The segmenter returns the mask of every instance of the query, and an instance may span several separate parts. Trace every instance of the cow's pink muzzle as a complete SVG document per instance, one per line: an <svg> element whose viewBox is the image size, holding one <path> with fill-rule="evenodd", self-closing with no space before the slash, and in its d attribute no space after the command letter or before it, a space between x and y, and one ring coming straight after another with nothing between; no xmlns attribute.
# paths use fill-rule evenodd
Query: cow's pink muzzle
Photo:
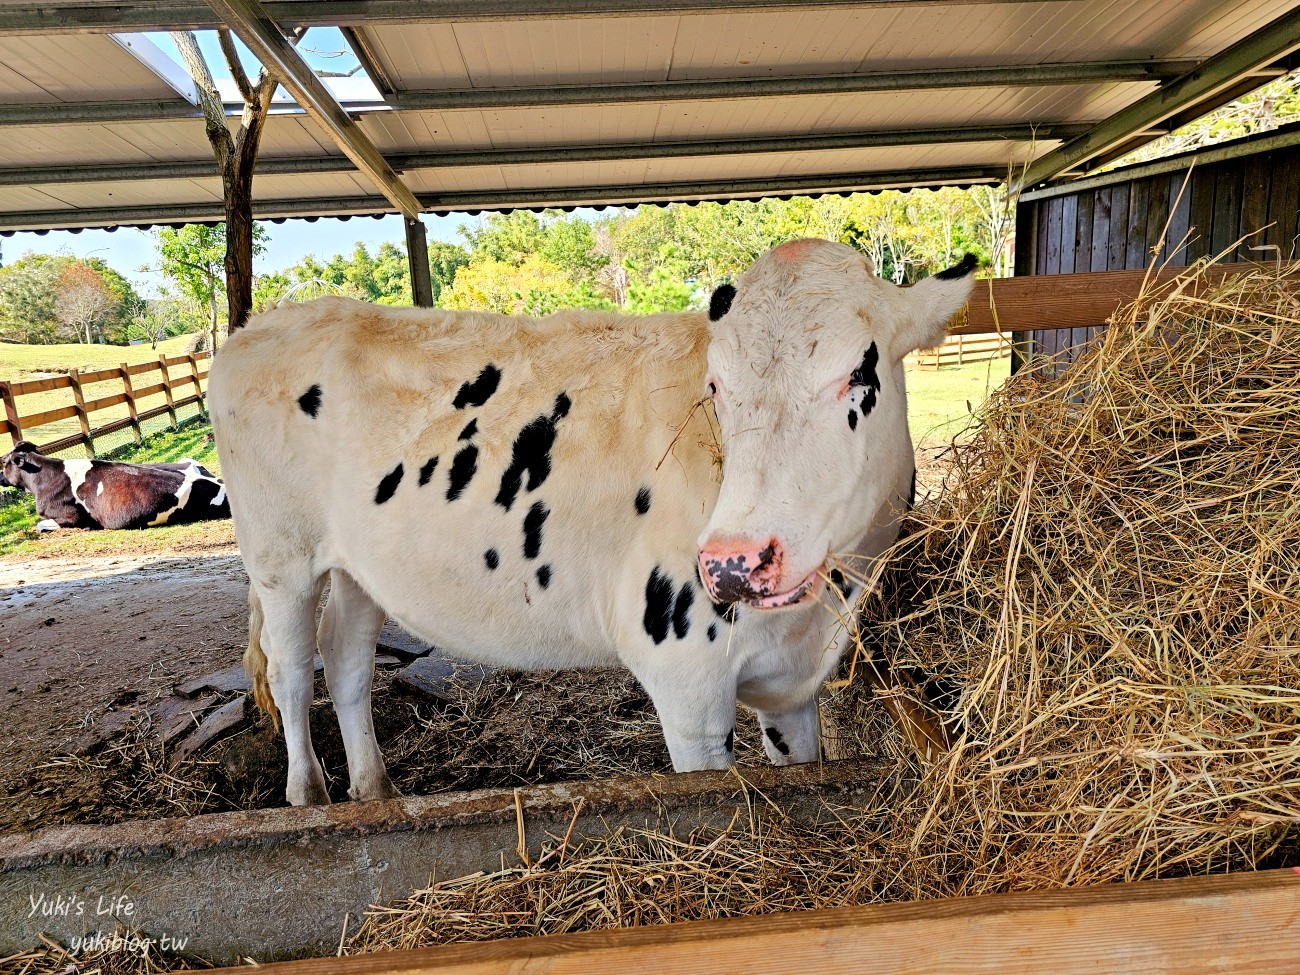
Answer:
<svg viewBox="0 0 1300 975"><path fill-rule="evenodd" d="M784 570L784 549L775 537L760 543L742 539L720 539L715 542L712 538L699 550L698 559L701 578L712 600L717 603L729 604L741 602L758 609L777 609L794 605L809 597L815 590L820 577L819 570L815 570L793 587L782 589Z"/></svg>

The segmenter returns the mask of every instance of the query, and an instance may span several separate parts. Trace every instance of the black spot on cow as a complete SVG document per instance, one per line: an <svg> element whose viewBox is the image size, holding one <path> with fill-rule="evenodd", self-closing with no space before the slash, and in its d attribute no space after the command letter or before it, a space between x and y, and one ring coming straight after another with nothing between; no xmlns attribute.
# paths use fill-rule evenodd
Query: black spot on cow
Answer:
<svg viewBox="0 0 1300 975"><path fill-rule="evenodd" d="M973 272L978 267L978 259L976 255L968 252L957 265L947 268L933 275L936 279L945 280L961 278Z"/></svg>
<svg viewBox="0 0 1300 975"><path fill-rule="evenodd" d="M711 602L714 613L727 622L732 624L736 623L738 611L738 604L734 603L721 603Z"/></svg>
<svg viewBox="0 0 1300 975"><path fill-rule="evenodd" d="M474 407L482 406L495 392L500 384L501 372L494 364L488 364L473 381L467 382L461 385L453 401L453 408L462 409L467 406Z"/></svg>
<svg viewBox="0 0 1300 975"><path fill-rule="evenodd" d="M449 502L455 500L461 495L472 479L477 469L478 448L471 443L460 450L453 459L449 475L449 482L446 497Z"/></svg>
<svg viewBox="0 0 1300 975"><path fill-rule="evenodd" d="M865 351L862 361L850 376L850 388L860 390L860 399L857 403L857 408L864 418L870 415L876 404L878 394L882 388L877 372L879 354L875 341ZM851 426L856 425L856 420L850 420Z"/></svg>
<svg viewBox="0 0 1300 975"><path fill-rule="evenodd" d="M717 636L717 627L716 623L710 623L707 631L707 635L710 642L716 641Z"/></svg>
<svg viewBox="0 0 1300 975"><path fill-rule="evenodd" d="M646 606L643 619L644 629L657 646L667 638L673 607L674 592L671 580L661 574L656 566L650 574L645 588Z"/></svg>
<svg viewBox="0 0 1300 975"><path fill-rule="evenodd" d="M470 440L477 432L477 419L472 419L461 431L457 437L457 441Z"/></svg>
<svg viewBox="0 0 1300 975"><path fill-rule="evenodd" d="M550 565L543 565L538 568L536 575L539 584L544 590L549 586L552 576L552 571Z"/></svg>
<svg viewBox="0 0 1300 975"><path fill-rule="evenodd" d="M729 311L736 294L736 288L729 284L724 284L715 289L710 299L709 314L710 321L717 321Z"/></svg>
<svg viewBox="0 0 1300 975"><path fill-rule="evenodd" d="M523 550L525 558L536 559L540 553L542 538L542 528L550 512L541 501L532 505L525 516L523 524L524 540Z"/></svg>
<svg viewBox="0 0 1300 975"><path fill-rule="evenodd" d="M734 741L735 733L734 728L728 732L725 741L725 750L730 753L734 751Z"/></svg>
<svg viewBox="0 0 1300 975"><path fill-rule="evenodd" d="M555 441L558 421L568 414L572 401L562 392L556 399L554 409L550 416L541 416L531 421L520 431L513 444L511 462L503 474L495 501L505 509L510 510L522 485L529 491L535 490L546 480L551 470L551 458L550 453Z"/></svg>
<svg viewBox="0 0 1300 975"><path fill-rule="evenodd" d="M774 727L769 727L765 729L765 734L774 747L784 756L788 756L790 752L790 748L788 744L784 742L783 738L779 730Z"/></svg>
<svg viewBox="0 0 1300 975"><path fill-rule="evenodd" d="M429 483L437 467L439 460L439 456L433 456L426 461L420 468L419 473L418 485L422 487Z"/></svg>
<svg viewBox="0 0 1300 975"><path fill-rule="evenodd" d="M400 461L394 469L382 478L378 486L375 497L375 503L379 505L384 504L393 497L404 475L404 465Z"/></svg>
<svg viewBox="0 0 1300 975"><path fill-rule="evenodd" d="M689 611L694 600L694 592L691 583L682 584L675 601L672 617L673 630L678 639L684 639L689 631Z"/></svg>
<svg viewBox="0 0 1300 975"><path fill-rule="evenodd" d="M842 597L846 599L852 594L853 588L839 569L832 569L830 573L830 579L840 593Z"/></svg>
<svg viewBox="0 0 1300 975"><path fill-rule="evenodd" d="M299 397L297 402L301 410L307 415L313 418L317 417L321 402L321 387L317 384L313 384L308 390Z"/></svg>
<svg viewBox="0 0 1300 975"><path fill-rule="evenodd" d="M650 504L650 490L646 487L642 487L638 492L635 499L635 508L638 514L643 515L649 512Z"/></svg>
<svg viewBox="0 0 1300 975"><path fill-rule="evenodd" d="M848 412L848 425L851 430L855 430L858 422L858 414L855 408L850 408Z"/></svg>
<svg viewBox="0 0 1300 975"><path fill-rule="evenodd" d="M500 564L499 553L494 549L490 549L485 552L484 557L485 562L489 570L496 570Z"/></svg>

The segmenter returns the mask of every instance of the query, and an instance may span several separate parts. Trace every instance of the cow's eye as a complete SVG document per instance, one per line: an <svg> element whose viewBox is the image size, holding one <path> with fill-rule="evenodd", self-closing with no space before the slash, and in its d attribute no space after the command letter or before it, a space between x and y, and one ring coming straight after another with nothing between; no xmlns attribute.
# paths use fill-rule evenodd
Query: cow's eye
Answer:
<svg viewBox="0 0 1300 975"><path fill-rule="evenodd" d="M710 397L717 397L717 385L712 381L707 382L707 390Z"/></svg>
<svg viewBox="0 0 1300 975"><path fill-rule="evenodd" d="M871 386L879 389L879 381L876 369L878 362L878 351L876 345L873 341L870 346L864 353L863 359L850 375L849 380L849 386Z"/></svg>

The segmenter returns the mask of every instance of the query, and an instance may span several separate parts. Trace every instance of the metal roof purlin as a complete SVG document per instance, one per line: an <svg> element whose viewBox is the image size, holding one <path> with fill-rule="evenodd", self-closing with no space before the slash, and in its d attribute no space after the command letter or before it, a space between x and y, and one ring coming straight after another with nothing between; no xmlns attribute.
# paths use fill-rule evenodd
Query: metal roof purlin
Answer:
<svg viewBox="0 0 1300 975"><path fill-rule="evenodd" d="M208 0L209 5L276 77L307 113L330 137L353 163L400 212L416 220L421 210L419 202L387 163L374 145L336 100L328 89L255 0Z"/></svg>
<svg viewBox="0 0 1300 975"><path fill-rule="evenodd" d="M1031 164L1014 184L1013 189L1029 189L1104 153L1134 135L1155 126L1186 108L1209 98L1241 79L1300 48L1300 7L1278 18L1208 59L1192 71L1123 109L1096 126L1088 133L1046 154Z"/></svg>
<svg viewBox="0 0 1300 975"><path fill-rule="evenodd" d="M385 102L340 103L345 111L357 114L372 111L475 110L667 101L711 100L954 88L1061 85L1110 82L1168 81L1195 68L1195 61L1125 61L1054 63L1006 67L975 67L759 78L505 88L398 91ZM105 121L139 121L201 117L200 113L181 103L136 100L0 105L0 126Z"/></svg>
<svg viewBox="0 0 1300 975"><path fill-rule="evenodd" d="M416 152L384 155L387 164L396 171L472 166L540 164L556 162L590 162L772 153L799 153L848 149L1001 141L1023 142L1068 140L1089 127L1084 123L1045 123L929 129L914 128L846 133L677 142L521 147ZM111 182L213 177L211 160L184 159L139 163L10 168L0 168L0 186L28 186L86 182ZM273 156L259 158L257 172L262 175L311 174L354 172L354 168L348 158L337 156Z"/></svg>
<svg viewBox="0 0 1300 975"><path fill-rule="evenodd" d="M396 92L390 102L399 109L423 110L497 109L690 100L722 100L800 95L857 93L980 87L1065 85L1106 82L1166 81L1196 68L1195 61L1129 61L896 70L845 74L674 81L596 85L573 85L509 88L451 89L430 91L408 90Z"/></svg>
<svg viewBox="0 0 1300 975"><path fill-rule="evenodd" d="M780 177L727 179L693 182L554 187L518 190L468 191L419 195L424 209L440 211L618 205L647 201L661 202L763 197L777 195L859 192L895 187L989 184L1005 180L1005 168L983 166ZM221 221L225 217L221 203L175 204L69 210L0 212L0 231L8 232L52 226L119 226ZM307 205L300 199L253 201L255 218L383 213L394 209L382 196L320 198Z"/></svg>
<svg viewBox="0 0 1300 975"><path fill-rule="evenodd" d="M678 0L277 0L266 0L265 15L287 28L318 26L353 26L389 24L589 18L724 13L746 13L858 7L938 7L1004 3L1033 4L1063 0L692 0L687 8ZM221 25L219 17L207 17L201 5L189 0L153 0L149 3L7 3L0 7L0 34L77 32L156 31L211 28Z"/></svg>

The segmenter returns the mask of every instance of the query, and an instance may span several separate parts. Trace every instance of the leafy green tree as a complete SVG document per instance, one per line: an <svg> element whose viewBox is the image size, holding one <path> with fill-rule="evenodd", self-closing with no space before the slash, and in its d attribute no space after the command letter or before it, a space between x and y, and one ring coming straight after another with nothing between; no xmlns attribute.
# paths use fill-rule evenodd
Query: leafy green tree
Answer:
<svg viewBox="0 0 1300 975"><path fill-rule="evenodd" d="M546 233L540 217L533 212L520 210L507 213L490 213L481 218L477 225L463 225L458 229L469 245L472 261L492 260L518 267L530 256L541 253L546 243Z"/></svg>
<svg viewBox="0 0 1300 975"><path fill-rule="evenodd" d="M673 244L665 243L660 245L658 261L649 274L632 280L628 290L628 307L630 311L641 314L682 311L691 308L695 295L695 290L689 282L689 263L683 256L680 248Z"/></svg>
<svg viewBox="0 0 1300 975"><path fill-rule="evenodd" d="M221 317L226 251L226 230L224 224L186 225L179 228L163 228L157 231L156 239L160 260L160 270L183 295L207 311L212 346L216 347ZM254 224L252 234L252 251L255 256L265 251L266 232L262 226Z"/></svg>
<svg viewBox="0 0 1300 975"><path fill-rule="evenodd" d="M439 304L443 292L452 286L458 271L470 263L470 256L467 250L459 245L441 241L431 241L428 245L428 249L433 299L435 305Z"/></svg>
<svg viewBox="0 0 1300 975"><path fill-rule="evenodd" d="M58 280L65 262L52 255L28 254L0 270L0 331L5 337L31 344L48 344L58 341L59 322L55 308Z"/></svg>

